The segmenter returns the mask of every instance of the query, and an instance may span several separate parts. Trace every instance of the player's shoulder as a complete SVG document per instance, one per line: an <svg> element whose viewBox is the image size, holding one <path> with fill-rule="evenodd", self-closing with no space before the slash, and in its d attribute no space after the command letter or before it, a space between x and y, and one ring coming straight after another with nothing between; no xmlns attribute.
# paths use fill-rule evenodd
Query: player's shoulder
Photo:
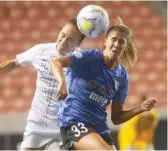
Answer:
<svg viewBox="0 0 168 151"><path fill-rule="evenodd" d="M141 115L144 117L144 116L148 118L149 116L154 118L157 119L159 118L159 113L154 109L150 110L152 111L142 113Z"/></svg>
<svg viewBox="0 0 168 151"><path fill-rule="evenodd" d="M40 49L47 48L56 47L56 43L40 43L42 44L38 44L33 47L37 47L35 48Z"/></svg>
<svg viewBox="0 0 168 151"><path fill-rule="evenodd" d="M101 51L95 48L90 49L86 50L90 53L95 54L101 54Z"/></svg>
<svg viewBox="0 0 168 151"><path fill-rule="evenodd" d="M102 56L102 51L99 50L95 48L91 49L87 49L83 50L80 51L87 55L91 57L97 57Z"/></svg>
<svg viewBox="0 0 168 151"><path fill-rule="evenodd" d="M69 53L75 55L76 57L80 57L80 58L84 56L86 57L86 56L90 58L90 57L97 56L100 54L99 50L97 49L83 49L79 48L77 49L73 52Z"/></svg>
<svg viewBox="0 0 168 151"><path fill-rule="evenodd" d="M50 52L56 49L56 43L41 43L43 44L38 44L32 47L31 49L35 52L36 52L36 55L46 55Z"/></svg>

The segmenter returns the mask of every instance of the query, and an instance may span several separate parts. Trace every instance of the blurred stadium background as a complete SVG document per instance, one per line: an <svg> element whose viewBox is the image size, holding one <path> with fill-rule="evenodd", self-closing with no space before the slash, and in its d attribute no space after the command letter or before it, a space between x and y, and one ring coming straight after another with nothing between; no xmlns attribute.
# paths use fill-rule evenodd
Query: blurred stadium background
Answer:
<svg viewBox="0 0 168 151"><path fill-rule="evenodd" d="M116 16L119 15L125 24L131 28L135 35L138 45L138 60L136 66L129 70L131 79L130 90L128 100L126 104L127 109L135 106L139 97L142 93L146 93L157 98L158 99L156 107L160 115L160 121L156 133L154 143L156 150L167 150L167 77L166 71L167 71L167 39L167 2L165 1L121 1L111 1L103 2L99 1L89 2L80 1L76 2L70 2L44 1L38 2L28 1L22 2L10 1L2 2L1 0L0 5L0 62L1 62L7 59L15 58L16 54L20 53L26 50L36 44L42 43L55 42L58 34L60 30L67 20L76 17L81 8L89 4L98 4L105 8L109 13L111 21L111 25L119 22L118 21ZM26 117L30 107L35 87L36 73L32 67L27 67L8 74L0 74L0 150L16 150L21 140L26 121ZM104 35L94 39L87 38L81 46L83 48L92 48L90 47L102 48ZM110 113L108 116L108 121L116 143L117 145L117 133L120 126L115 126L110 123Z"/></svg>

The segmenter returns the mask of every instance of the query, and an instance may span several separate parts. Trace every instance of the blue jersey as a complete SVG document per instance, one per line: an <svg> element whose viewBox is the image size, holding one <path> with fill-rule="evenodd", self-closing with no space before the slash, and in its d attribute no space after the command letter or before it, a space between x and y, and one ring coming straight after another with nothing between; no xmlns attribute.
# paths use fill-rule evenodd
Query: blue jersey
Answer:
<svg viewBox="0 0 168 151"><path fill-rule="evenodd" d="M95 49L87 51L75 52L68 54L71 59L72 65L66 75L68 91L69 91L68 97L63 101L61 101L59 112L59 123L60 127L66 127L74 123L81 122L95 126L97 132L100 134L111 133L106 123L106 118L107 114L106 111L106 107L110 102L111 100L115 101L119 101L120 103L124 103L128 93L128 82L129 80L127 71L118 63L117 67L113 69L110 69L104 64L102 52Z"/></svg>

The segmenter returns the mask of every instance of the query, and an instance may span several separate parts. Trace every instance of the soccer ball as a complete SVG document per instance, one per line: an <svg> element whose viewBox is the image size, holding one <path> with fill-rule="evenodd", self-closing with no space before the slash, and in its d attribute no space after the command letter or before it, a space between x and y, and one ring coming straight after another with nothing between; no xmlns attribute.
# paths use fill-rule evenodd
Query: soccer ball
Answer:
<svg viewBox="0 0 168 151"><path fill-rule="evenodd" d="M89 37L96 37L100 35L105 32L109 25L109 16L106 10L102 7L98 5L88 5L81 9L77 17L77 25L80 31L84 34Z"/></svg>

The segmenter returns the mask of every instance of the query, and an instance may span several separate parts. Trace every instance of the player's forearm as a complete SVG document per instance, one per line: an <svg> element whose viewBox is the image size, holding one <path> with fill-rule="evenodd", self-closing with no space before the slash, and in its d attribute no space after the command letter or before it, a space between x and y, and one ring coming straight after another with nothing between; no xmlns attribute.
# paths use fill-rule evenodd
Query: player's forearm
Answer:
<svg viewBox="0 0 168 151"><path fill-rule="evenodd" d="M0 64L0 73L10 72L14 70L19 67L20 67L20 66L16 59L11 59L13 60L8 60L1 63Z"/></svg>
<svg viewBox="0 0 168 151"><path fill-rule="evenodd" d="M129 120L139 114L143 112L144 111L142 111L140 106L139 106L135 108L134 109L125 111L120 111L117 115L116 114L114 118L112 115L112 122L116 125L121 124Z"/></svg>
<svg viewBox="0 0 168 151"><path fill-rule="evenodd" d="M63 66L62 66L61 62L60 62L57 60L53 60L51 63L52 70L53 74L60 84L61 83L65 83L65 78L63 70Z"/></svg>

